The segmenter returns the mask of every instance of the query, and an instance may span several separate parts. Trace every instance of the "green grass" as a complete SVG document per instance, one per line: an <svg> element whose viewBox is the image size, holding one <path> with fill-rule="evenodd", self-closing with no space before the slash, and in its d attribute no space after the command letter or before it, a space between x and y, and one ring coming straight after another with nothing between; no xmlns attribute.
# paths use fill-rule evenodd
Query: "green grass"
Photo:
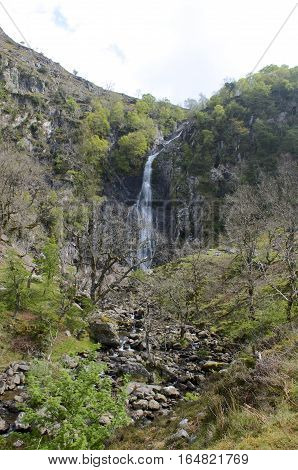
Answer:
<svg viewBox="0 0 298 470"><path fill-rule="evenodd" d="M52 354L52 360L56 361L60 359L64 354L71 355L75 355L84 352L90 352L94 351L98 348L98 344L93 343L86 337L79 340L74 337L68 337L62 334L57 338L57 341L55 342Z"/></svg>

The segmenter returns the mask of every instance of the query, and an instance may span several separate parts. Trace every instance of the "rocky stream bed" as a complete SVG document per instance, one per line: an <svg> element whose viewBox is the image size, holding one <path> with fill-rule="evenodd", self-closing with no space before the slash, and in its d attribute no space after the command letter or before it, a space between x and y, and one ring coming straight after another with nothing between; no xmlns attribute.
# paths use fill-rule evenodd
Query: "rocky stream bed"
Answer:
<svg viewBox="0 0 298 470"><path fill-rule="evenodd" d="M127 406L128 412L133 420L153 420L155 416L168 414L176 403L184 397L187 392L199 393L208 375L213 372L225 370L233 359L233 348L225 342L216 334L206 330L198 330L188 325L182 342L178 327L173 323L162 324L158 322L151 324L149 336L144 310L138 309L132 311L115 307L94 314L89 320L89 333L93 341L101 344L96 360L106 362L107 372L116 388L120 387L124 374L129 375ZM21 423L22 415L18 406L27 399L26 386L26 374L30 368L30 362L21 361L10 364L0 375L0 434L6 435L12 431L23 433L29 431L27 426ZM75 356L64 355L63 360L65 366L74 371L86 354L82 353ZM109 420L108 416L101 418Z"/></svg>

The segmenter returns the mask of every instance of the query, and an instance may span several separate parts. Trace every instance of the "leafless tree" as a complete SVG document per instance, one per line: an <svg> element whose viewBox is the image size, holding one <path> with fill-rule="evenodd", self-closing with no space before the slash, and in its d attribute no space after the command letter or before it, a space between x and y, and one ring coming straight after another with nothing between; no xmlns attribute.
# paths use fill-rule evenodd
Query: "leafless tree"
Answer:
<svg viewBox="0 0 298 470"><path fill-rule="evenodd" d="M257 243L261 234L264 229L264 220L261 215L258 195L256 190L248 185L244 185L239 187L233 195L229 195L226 199L225 226L230 242L238 248L238 254L243 265L243 273L245 280L245 286L247 294L247 299L250 318L255 319L255 294L256 280L258 276L258 270L255 261Z"/></svg>
<svg viewBox="0 0 298 470"><path fill-rule="evenodd" d="M28 156L19 154L11 150L2 150L0 153L0 236L4 231L13 232L22 232L36 227L40 222L38 209L41 204L42 196L45 187L43 179L43 173L40 166L30 158Z"/></svg>
<svg viewBox="0 0 298 470"><path fill-rule="evenodd" d="M261 184L259 193L262 206L262 212L266 219L266 225L268 233L268 246L266 263L259 263L260 269L268 281L267 270L268 265L274 260L282 261L286 279L286 290L284 291L277 287L274 283L270 282L271 287L287 302L286 312L287 318L290 322L292 315L292 309L297 297L297 223L298 179L298 164L289 158L280 163L277 174L274 178L264 178Z"/></svg>
<svg viewBox="0 0 298 470"><path fill-rule="evenodd" d="M97 303L104 299L107 294L119 285L135 269L143 262L137 258L137 251L138 235L134 227L129 227L127 221L128 219L127 208L117 203L109 202L102 200L90 207L87 225L80 245L82 263L86 265L90 270L90 296L93 301Z"/></svg>

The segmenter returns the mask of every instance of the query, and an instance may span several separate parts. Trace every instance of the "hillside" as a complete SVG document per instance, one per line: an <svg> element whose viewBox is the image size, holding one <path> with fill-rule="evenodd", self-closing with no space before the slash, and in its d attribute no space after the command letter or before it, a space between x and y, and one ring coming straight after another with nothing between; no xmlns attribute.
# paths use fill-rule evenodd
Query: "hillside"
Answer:
<svg viewBox="0 0 298 470"><path fill-rule="evenodd" d="M169 448L297 448L297 167L298 127L297 122L298 68L270 65L254 75L226 83L210 100L189 101L187 110L145 93L140 100L106 90L68 72L41 54L13 42L0 29L0 435L0 448L36 449Z"/></svg>

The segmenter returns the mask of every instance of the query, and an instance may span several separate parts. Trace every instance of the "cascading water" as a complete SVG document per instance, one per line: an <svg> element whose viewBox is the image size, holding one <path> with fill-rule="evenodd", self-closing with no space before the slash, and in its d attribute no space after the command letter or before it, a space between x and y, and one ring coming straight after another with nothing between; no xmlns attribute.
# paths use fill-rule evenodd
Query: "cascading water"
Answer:
<svg viewBox="0 0 298 470"><path fill-rule="evenodd" d="M137 255L138 259L141 263L140 268L146 271L150 269L152 261L154 250L155 241L154 236L153 216L152 207L152 189L151 185L152 165L157 156L172 142L180 137L184 126L181 126L170 140L163 142L163 149L149 155L144 169L142 186L138 198L137 202L134 207L136 211L137 215L139 230L139 246Z"/></svg>

